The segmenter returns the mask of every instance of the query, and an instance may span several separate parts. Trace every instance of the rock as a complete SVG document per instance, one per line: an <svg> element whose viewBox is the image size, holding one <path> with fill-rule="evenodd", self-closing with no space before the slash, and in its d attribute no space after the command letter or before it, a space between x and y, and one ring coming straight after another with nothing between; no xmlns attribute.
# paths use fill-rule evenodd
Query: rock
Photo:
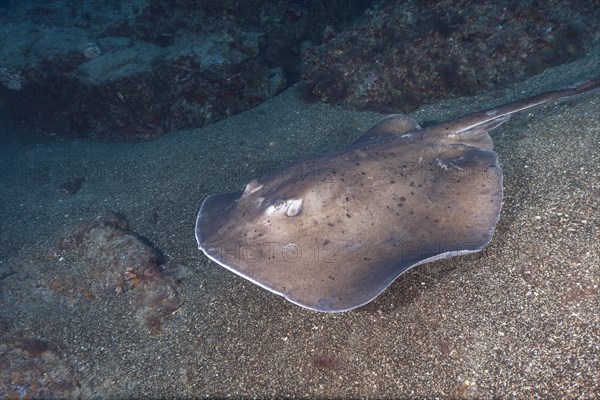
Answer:
<svg viewBox="0 0 600 400"><path fill-rule="evenodd" d="M85 224L74 235L64 238L56 249L52 250L51 266L39 276L38 283L69 302L91 302L102 299L108 300L125 295L129 296L141 323L155 332L159 332L168 318L178 310L180 303L177 294L177 283L186 276L184 267L170 268L164 256L139 235L129 229L128 223L120 215L116 214L103 222Z"/></svg>
<svg viewBox="0 0 600 400"><path fill-rule="evenodd" d="M79 398L82 390L78 375L74 368L48 343L42 340L34 338L25 338L3 332L4 336L0 346L0 352L2 356L0 362L0 397L8 399L53 398Z"/></svg>
<svg viewBox="0 0 600 400"><path fill-rule="evenodd" d="M0 89L0 100L15 121L41 132L98 138L151 138L171 130L202 126L244 111L276 95L300 77L300 42L317 38L324 27L345 24L365 9L372 1L350 2L343 0L312 0L283 3L278 0L247 0L242 8L238 2L191 2L187 0L137 0L102 4L58 0L50 3L28 2L11 2L0 17Z"/></svg>
<svg viewBox="0 0 600 400"><path fill-rule="evenodd" d="M10 70L4 67L0 67L0 84L6 88L12 91L20 91L23 87L26 82L25 78L22 77L19 71L12 69Z"/></svg>
<svg viewBox="0 0 600 400"><path fill-rule="evenodd" d="M101 54L101 51L99 47L94 43L89 43L83 52L85 58L89 60L91 60L97 57Z"/></svg>
<svg viewBox="0 0 600 400"><path fill-rule="evenodd" d="M127 22L107 20L103 29L90 30L71 26L50 26L34 24L26 20L3 25L0 43L0 84L5 88L1 100L15 119L42 131L77 136L88 136L100 138L123 137L154 137L169 130L201 126L233 115L251 107L278 93L285 88L286 82L279 80L276 85L269 81L270 71L257 60L261 33L241 29L231 22L225 21L204 24L200 31L189 32L161 33L150 42L138 37L141 33ZM153 12L149 4L139 18Z"/></svg>
<svg viewBox="0 0 600 400"><path fill-rule="evenodd" d="M56 253L61 255L60 262L70 266L68 275L49 273L43 274L40 279L41 284L59 294L72 298L82 298L88 300L112 296L132 289L144 282L161 279L161 266L164 262L163 258L160 253L133 232L126 230L111 223L97 223L86 225L73 235L62 240Z"/></svg>
<svg viewBox="0 0 600 400"><path fill-rule="evenodd" d="M279 67L269 70L268 82L267 89L268 97L272 97L278 93L285 89L287 82L284 70Z"/></svg>
<svg viewBox="0 0 600 400"><path fill-rule="evenodd" d="M454 96L468 96L475 92L505 84L531 76L546 68L573 60L598 46L600 38L597 28L600 17L600 8L591 6L580 7L580 2L570 1L549 5L531 1L514 3L478 3L465 7L461 0L449 0L433 3L408 3L400 7L394 1L384 0L367 12L364 18L356 24L338 32L329 27L324 30L321 45L305 47L303 58L304 95L307 99L390 113L403 111L408 112L426 102Z"/></svg>

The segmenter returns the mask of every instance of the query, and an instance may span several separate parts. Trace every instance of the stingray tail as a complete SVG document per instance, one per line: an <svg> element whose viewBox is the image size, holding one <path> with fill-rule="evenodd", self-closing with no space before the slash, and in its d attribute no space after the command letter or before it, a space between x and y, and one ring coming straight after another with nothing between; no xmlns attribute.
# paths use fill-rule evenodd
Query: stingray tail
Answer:
<svg viewBox="0 0 600 400"><path fill-rule="evenodd" d="M566 88L548 92L522 100L517 101L494 108L478 112L465 117L459 118L448 123L442 125L444 130L459 133L472 129L478 126L489 122L498 119L500 123L496 124L494 128L498 126L507 119L499 119L501 118L520 111L555 100L578 95L595 89L600 88L600 76L590 80L582 82L573 87Z"/></svg>

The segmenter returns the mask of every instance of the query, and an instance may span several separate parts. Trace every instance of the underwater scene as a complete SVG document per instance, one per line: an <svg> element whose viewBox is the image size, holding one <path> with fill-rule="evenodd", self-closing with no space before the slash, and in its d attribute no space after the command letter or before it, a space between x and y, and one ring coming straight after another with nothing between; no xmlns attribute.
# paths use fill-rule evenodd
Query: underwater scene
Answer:
<svg viewBox="0 0 600 400"><path fill-rule="evenodd" d="M598 1L328 0L0 0L0 399L206 398L399 399L598 398L600 387L600 11Z"/></svg>

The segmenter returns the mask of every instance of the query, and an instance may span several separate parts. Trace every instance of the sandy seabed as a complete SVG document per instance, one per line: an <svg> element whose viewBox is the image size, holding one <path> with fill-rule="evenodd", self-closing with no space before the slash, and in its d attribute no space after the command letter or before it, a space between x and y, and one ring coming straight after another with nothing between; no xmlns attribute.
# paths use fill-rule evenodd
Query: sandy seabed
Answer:
<svg viewBox="0 0 600 400"><path fill-rule="evenodd" d="M347 313L325 314L304 310L216 265L198 251L193 228L200 203L208 194L241 190L249 180L271 169L349 144L382 115L304 103L295 87L257 108L205 128L172 133L145 143L103 143L81 140L2 146L0 285L1 289L0 396L163 397L213 397L396 398L400 397L523 398L591 398L600 393L600 106L600 90L522 112L491 133L504 171L504 205L493 241L483 252L422 265L403 275L371 304ZM131 236L164 254L167 270L178 271L167 278L178 300L156 327L140 316L139 292L157 287L134 285L118 294L78 296L55 284L79 286L81 280L68 280L86 266L65 252L64 241L91 225L115 216L126 219ZM500 91L427 105L410 115L418 121L429 124L582 81L600 72L597 56L559 67Z"/></svg>

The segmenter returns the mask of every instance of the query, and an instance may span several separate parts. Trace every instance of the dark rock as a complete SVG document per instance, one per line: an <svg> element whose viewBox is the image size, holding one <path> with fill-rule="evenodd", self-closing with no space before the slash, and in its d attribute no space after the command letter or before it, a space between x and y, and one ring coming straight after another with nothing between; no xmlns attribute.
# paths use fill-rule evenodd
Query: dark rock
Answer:
<svg viewBox="0 0 600 400"><path fill-rule="evenodd" d="M372 1L356 2L313 0L298 2L263 1L233 2L201 2L185 0L138 0L131 2L112 2L105 5L59 0L42 6L35 2L18 2L1 15L0 58L1 101L15 120L47 134L111 138L154 137L170 130L201 126L241 112L277 94L299 77L300 45L304 40L318 38L324 26L346 23L366 8Z"/></svg>
<svg viewBox="0 0 600 400"><path fill-rule="evenodd" d="M600 40L599 30L600 8L577 0L555 3L542 3L535 1L466 3L462 0L449 0L438 2L399 3L389 0L379 1L355 26L339 32L324 31L321 46L306 46L302 54L303 60L304 98L309 101L319 100L336 104L343 103L356 108L390 112L408 112L426 102L448 97L470 95L481 90L523 79L549 67L574 60L595 48Z"/></svg>
<svg viewBox="0 0 600 400"><path fill-rule="evenodd" d="M80 177L64 182L61 186L61 188L68 193L72 195L78 192L85 181L85 178Z"/></svg>

